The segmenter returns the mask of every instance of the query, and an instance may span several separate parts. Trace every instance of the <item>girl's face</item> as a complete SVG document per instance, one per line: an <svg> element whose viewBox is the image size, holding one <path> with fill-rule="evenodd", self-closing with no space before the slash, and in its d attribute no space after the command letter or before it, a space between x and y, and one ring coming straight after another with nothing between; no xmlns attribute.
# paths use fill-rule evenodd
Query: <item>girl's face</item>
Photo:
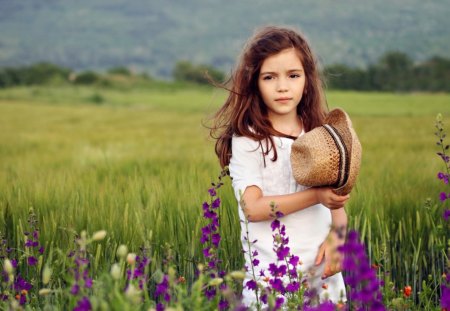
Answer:
<svg viewBox="0 0 450 311"><path fill-rule="evenodd" d="M297 106L300 102L304 91L306 80L304 69L295 49L290 48L268 57L263 61L258 80L258 87L263 100L268 110L268 114L269 120L274 117L292 115L297 115Z"/></svg>

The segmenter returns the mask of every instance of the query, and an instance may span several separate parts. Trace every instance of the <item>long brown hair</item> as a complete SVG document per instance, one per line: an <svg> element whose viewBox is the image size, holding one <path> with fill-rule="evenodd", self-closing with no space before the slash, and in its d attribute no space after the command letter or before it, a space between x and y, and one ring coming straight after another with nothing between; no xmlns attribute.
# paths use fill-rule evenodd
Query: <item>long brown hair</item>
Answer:
<svg viewBox="0 0 450 311"><path fill-rule="evenodd" d="M210 136L216 139L215 150L222 167L229 165L231 154L231 142L233 135L248 137L260 143L264 155L268 155L272 147L275 153L271 161L276 161L277 154L272 136L279 136L290 137L275 130L268 118L267 108L263 101L258 88L258 78L263 61L268 57L290 48L295 48L305 71L306 83L305 89L300 103L297 107L297 112L303 123L304 130L309 131L322 124L327 111L327 108L317 62L306 40L296 31L292 29L272 26L268 26L257 30L246 44L235 69L232 73L227 86L222 86L230 92L224 104L213 116L213 124L210 128ZM265 148L262 148L262 142L264 142Z"/></svg>

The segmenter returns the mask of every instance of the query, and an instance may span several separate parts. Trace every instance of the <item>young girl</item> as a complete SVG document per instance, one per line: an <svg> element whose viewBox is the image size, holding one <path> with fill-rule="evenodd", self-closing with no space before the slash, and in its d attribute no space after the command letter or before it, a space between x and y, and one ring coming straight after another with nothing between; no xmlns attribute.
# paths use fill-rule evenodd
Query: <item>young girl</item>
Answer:
<svg viewBox="0 0 450 311"><path fill-rule="evenodd" d="M305 39L293 29L275 27L265 27L257 32L249 41L232 76L230 93L225 103L215 116L215 124L211 133L217 140L215 149L222 166L228 165L236 197L240 205L239 213L241 220L248 219L249 240L257 240L252 249L257 251L260 263L257 269L266 271L270 263L276 263L276 255L273 251L273 240L271 228L271 202L275 203L277 210L285 215L280 221L285 225L291 253L299 257L302 263L300 267L309 287L315 290L322 300L329 299L335 302L345 299L345 288L341 272L339 253L335 247L344 241L331 228L347 226L347 217L343 206L350 196L338 196L329 188L307 188L296 183L291 173L290 154L294 139L322 124L327 111L316 61ZM243 301L248 307L256 300L255 293L244 286ZM241 225L243 247L247 249L247 243L244 239L245 227ZM248 272L244 285L253 276ZM247 267L252 266L247 255Z"/></svg>

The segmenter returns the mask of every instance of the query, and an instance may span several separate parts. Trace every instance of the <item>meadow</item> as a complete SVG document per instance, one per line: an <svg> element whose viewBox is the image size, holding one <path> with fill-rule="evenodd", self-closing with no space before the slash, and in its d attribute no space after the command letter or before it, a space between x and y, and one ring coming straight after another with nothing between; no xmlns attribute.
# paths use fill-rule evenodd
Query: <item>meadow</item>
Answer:
<svg viewBox="0 0 450 311"><path fill-rule="evenodd" d="M107 237L93 249L95 260L93 271L109 270L118 246L123 243L136 253L141 246L147 248L152 259L150 269L156 270L169 256L179 274L189 282L194 281L196 264L203 262L200 229L205 221L202 216L202 202L209 199L207 190L221 171L214 153L214 144L205 125L226 94L220 90L203 87L172 86L163 84L154 87L127 87L116 89L65 86L0 89L0 233L15 246L23 245L30 207L37 214L40 231L40 241L46 249L40 261L48 260L56 250L67 253L74 248L74 237L77 232L107 230ZM404 286L412 286L412 297L418 309L434 309L438 304L440 278L446 265L446 235L439 195L443 185L435 176L444 166L438 157L434 125L437 113L443 113L444 123L450 131L450 94L401 94L328 91L327 96L329 107L343 107L350 115L363 147L362 167L357 185L346 208L349 215L350 227L358 230L367 248L368 256L394 297L401 295ZM239 239L238 211L229 180L225 178L225 186L220 189L221 256L225 270L239 270L243 262ZM427 290L433 298L424 301L419 294ZM62 272L54 269L54 280Z"/></svg>

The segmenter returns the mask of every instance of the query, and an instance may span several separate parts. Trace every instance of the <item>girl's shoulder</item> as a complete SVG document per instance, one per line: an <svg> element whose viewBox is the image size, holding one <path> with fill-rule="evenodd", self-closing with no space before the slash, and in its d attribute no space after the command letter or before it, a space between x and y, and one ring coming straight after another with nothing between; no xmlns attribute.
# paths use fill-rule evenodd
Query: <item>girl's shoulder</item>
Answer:
<svg viewBox="0 0 450 311"><path fill-rule="evenodd" d="M260 141L258 141L246 136L241 136L233 135L232 140L232 147L253 147L253 149L257 149L261 145Z"/></svg>

